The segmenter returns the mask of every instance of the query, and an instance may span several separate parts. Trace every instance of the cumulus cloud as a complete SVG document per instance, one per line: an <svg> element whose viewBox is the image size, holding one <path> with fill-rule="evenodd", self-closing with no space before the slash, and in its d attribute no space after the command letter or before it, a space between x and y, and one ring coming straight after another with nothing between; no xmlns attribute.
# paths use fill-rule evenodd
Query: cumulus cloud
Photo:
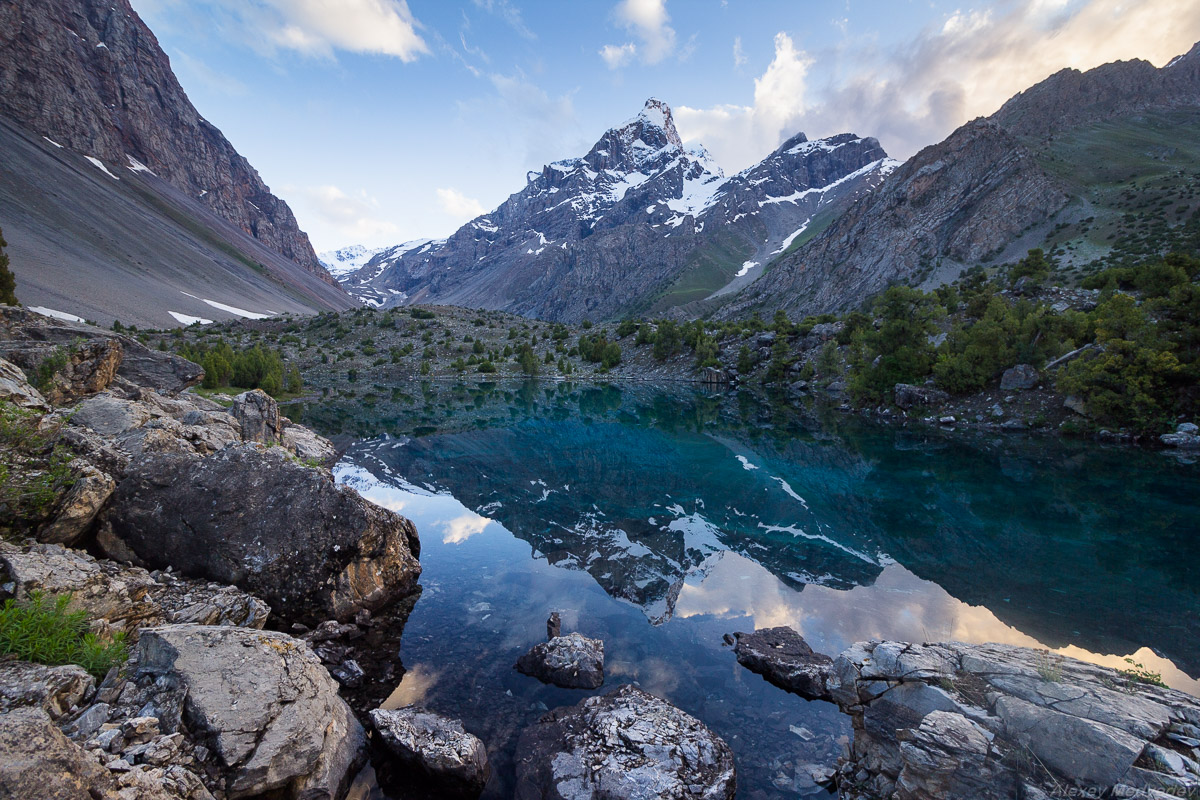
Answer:
<svg viewBox="0 0 1200 800"><path fill-rule="evenodd" d="M702 141L728 170L752 164L799 129L814 137L849 131L878 137L891 155L905 159L924 146L941 140L955 128L974 117L992 114L1011 96L1066 67L1085 70L1113 60L1143 58L1161 66L1200 39L1200 5L1191 0L1007 0L984 10L953 13L900 47L882 53L867 40L848 41L813 55L797 52L788 37L775 38L775 58L765 74L755 81L754 105L719 105L704 109L680 108L675 115L681 131L688 139ZM806 75L815 55L836 79L818 92L807 86Z"/></svg>
<svg viewBox="0 0 1200 800"><path fill-rule="evenodd" d="M478 200L467 196L455 188L449 187L435 189L439 204L445 213L455 218L455 222L466 222L483 214L486 210Z"/></svg>
<svg viewBox="0 0 1200 800"><path fill-rule="evenodd" d="M639 54L642 61L647 64L655 64L660 62L674 51L676 42L676 32L668 23L670 18L666 10L666 0L622 0L613 11L617 21L640 41L640 45L630 42L620 45L607 45L600 50L600 54L610 68L617 68L629 62L635 54Z"/></svg>
<svg viewBox="0 0 1200 800"><path fill-rule="evenodd" d="M304 228L319 245L318 249L343 246L348 243L367 243L394 235L398 227L392 222L378 218L379 202L363 190L351 195L335 185L300 186L285 186L281 193L287 196Z"/></svg>
<svg viewBox="0 0 1200 800"><path fill-rule="evenodd" d="M754 81L754 102L752 106L722 105L704 109L682 106L675 110L676 123L689 139L702 141L724 167L731 169L739 169L760 159L780 143L797 124L805 109L804 101L808 72L813 60L806 54L797 50L791 37L781 31L774 38L774 57L764 73Z"/></svg>
<svg viewBox="0 0 1200 800"><path fill-rule="evenodd" d="M623 45L606 45L600 49L599 53L602 58L610 69L617 69L629 63L636 53L636 45L633 43L627 43Z"/></svg>
<svg viewBox="0 0 1200 800"><path fill-rule="evenodd" d="M278 26L266 32L278 46L330 57L335 49L392 56L409 63L429 50L416 29L416 22L404 0L265 0L279 15Z"/></svg>

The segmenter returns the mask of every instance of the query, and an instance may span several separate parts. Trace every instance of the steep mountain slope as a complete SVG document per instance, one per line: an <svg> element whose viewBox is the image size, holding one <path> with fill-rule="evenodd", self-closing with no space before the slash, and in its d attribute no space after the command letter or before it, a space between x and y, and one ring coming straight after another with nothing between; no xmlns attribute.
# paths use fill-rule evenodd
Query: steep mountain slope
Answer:
<svg viewBox="0 0 1200 800"><path fill-rule="evenodd" d="M651 98L638 116L606 132L584 157L555 162L527 176L527 185L493 212L471 221L446 240L410 243L381 252L356 273L341 279L349 292L376 305L428 302L503 310L554 320L613 317L641 310L660 311L710 296L737 281L733 288L757 276L756 268L787 246L819 207L840 201L877 183L893 166L875 140L846 135L810 144L801 134L754 167L727 180L703 148L685 150L666 104Z"/></svg>
<svg viewBox="0 0 1200 800"><path fill-rule="evenodd" d="M84 156L58 146L0 117L0 219L17 282L17 296L26 306L47 308L107 325L115 319L142 327L166 328L199 319L220 320L259 314L350 308L357 304L348 296L218 216L203 203L143 169L98 166Z"/></svg>
<svg viewBox="0 0 1200 800"><path fill-rule="evenodd" d="M1065 69L1011 99L991 118L970 121L941 143L923 150L805 246L779 259L768 275L722 307L716 316L727 318L782 308L795 315L847 310L894 282L933 285L956 278L963 268L995 260L1008 262L1031 247L1057 248L1067 264L1094 263L1120 245L1118 219L1137 210L1133 205L1149 177L1170 172L1187 185L1196 169L1188 149L1175 146L1175 139L1190 144L1200 102L1200 45L1160 70L1143 61L1117 62L1084 73ZM1180 207L1172 224L1182 224L1196 209Z"/></svg>
<svg viewBox="0 0 1200 800"><path fill-rule="evenodd" d="M212 229L208 218L220 221L218 237L252 263L265 260L228 237L235 234L281 256L266 275L316 308L341 308L347 305L331 276L322 267L288 206L269 191L255 171L214 126L202 118L187 99L155 38L126 0L18 0L0 5L0 116L68 153L94 159L93 165L115 175L129 175L128 167L161 180L161 193L155 181L145 180L156 198L143 200L143 207L166 203L189 217L196 208L206 219L178 223ZM82 295L78 287L60 285L54 288L68 296ZM68 257L73 246L66 243L47 257ZM15 163L18 159L10 154L9 169L26 170L34 162ZM168 267L161 261L146 265L152 281L155 267ZM311 287L313 280L328 285L328 292ZM77 235L87 244L84 233L67 230L66 238ZM47 198L14 198L18 204ZM168 187L180 196L165 198ZM21 262L13 259L20 278ZM17 248L25 247L17 233Z"/></svg>

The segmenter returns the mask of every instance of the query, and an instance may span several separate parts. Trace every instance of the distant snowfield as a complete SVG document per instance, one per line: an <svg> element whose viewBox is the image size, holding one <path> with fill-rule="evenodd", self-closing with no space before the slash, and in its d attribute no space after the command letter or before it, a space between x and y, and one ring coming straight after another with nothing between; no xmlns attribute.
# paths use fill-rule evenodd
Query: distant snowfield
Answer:
<svg viewBox="0 0 1200 800"><path fill-rule="evenodd" d="M263 312L255 312L203 298L197 296L181 290L181 293L187 296L200 301L210 306L244 318L253 319L266 319L277 314L278 312L269 311ZM174 315L176 312L169 312Z"/></svg>
<svg viewBox="0 0 1200 800"><path fill-rule="evenodd" d="M85 322L84 318L71 314L46 307L36 306L28 307L29 310L42 315L66 321L77 322L81 323Z"/></svg>
<svg viewBox="0 0 1200 800"><path fill-rule="evenodd" d="M199 317L191 316L174 311L168 311L169 314L182 324L189 325L198 323L203 324L209 324L213 322L213 320L206 319Z"/></svg>

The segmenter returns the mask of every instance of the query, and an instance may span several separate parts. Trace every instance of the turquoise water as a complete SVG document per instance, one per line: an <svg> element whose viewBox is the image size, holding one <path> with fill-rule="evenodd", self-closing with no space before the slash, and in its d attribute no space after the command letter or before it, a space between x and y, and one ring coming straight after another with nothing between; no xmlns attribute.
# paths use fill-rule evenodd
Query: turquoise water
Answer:
<svg viewBox="0 0 1200 800"><path fill-rule="evenodd" d="M819 795L804 766L833 762L844 746L850 725L833 707L788 695L738 666L722 634L774 625L794 626L817 650L833 654L860 639L1001 641L1049 649L1117 667L1131 657L1181 689L1200 694L1200 580L1194 568L1200 553L1200 471L1162 453L1040 439L948 434L878 427L844 415L805 415L746 392L711 396L680 389L555 386L425 386L384 394L373 407L307 409L302 417L346 446L335 474L370 498L413 519L422 537L423 591L405 625L399 656L406 671L389 704L417 702L460 718L486 742L497 771L486 796L507 796L515 736L547 708L577 702L588 693L548 687L511 669L518 655L543 638L547 613L560 611L565 628L605 639L607 688L633 681L700 718L730 743L738 760L740 798Z"/></svg>

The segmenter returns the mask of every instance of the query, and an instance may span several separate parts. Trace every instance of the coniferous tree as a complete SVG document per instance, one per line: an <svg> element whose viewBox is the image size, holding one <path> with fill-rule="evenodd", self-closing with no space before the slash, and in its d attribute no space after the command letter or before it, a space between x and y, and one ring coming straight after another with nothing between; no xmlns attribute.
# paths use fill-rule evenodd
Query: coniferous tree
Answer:
<svg viewBox="0 0 1200 800"><path fill-rule="evenodd" d="M9 267L9 258L4 251L7 244L3 237L2 231L0 231L0 304L19 305L15 292L15 278Z"/></svg>

